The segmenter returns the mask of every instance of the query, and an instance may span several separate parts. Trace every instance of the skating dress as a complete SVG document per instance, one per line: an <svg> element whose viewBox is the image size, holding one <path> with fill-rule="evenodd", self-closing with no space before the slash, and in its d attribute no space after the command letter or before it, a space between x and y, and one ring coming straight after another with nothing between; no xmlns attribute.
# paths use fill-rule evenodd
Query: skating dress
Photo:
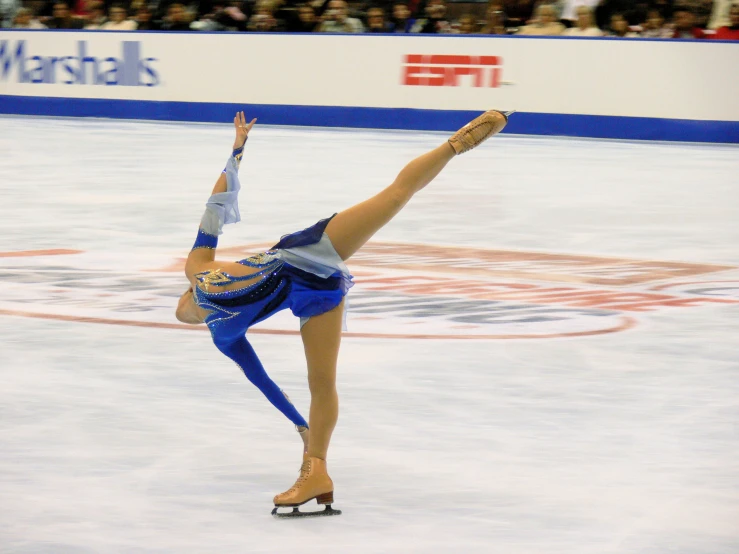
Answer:
<svg viewBox="0 0 739 554"><path fill-rule="evenodd" d="M270 250L242 260L237 263L257 269L256 273L241 277L216 269L196 274L198 285L193 291L196 304L210 312L205 319L216 347L238 365L250 381L256 385L272 403L297 426L308 425L286 396L268 376L245 335L250 327L287 308L300 319L301 327L312 317L326 312L338 306L353 284L351 275L324 231L333 216L305 229L282 237ZM231 156L225 170L228 185L226 192L212 195L207 204L195 244L193 248L215 248L223 225L240 221L237 199L240 184L238 178L239 157ZM223 290L226 285L259 278L245 287L232 290Z"/></svg>

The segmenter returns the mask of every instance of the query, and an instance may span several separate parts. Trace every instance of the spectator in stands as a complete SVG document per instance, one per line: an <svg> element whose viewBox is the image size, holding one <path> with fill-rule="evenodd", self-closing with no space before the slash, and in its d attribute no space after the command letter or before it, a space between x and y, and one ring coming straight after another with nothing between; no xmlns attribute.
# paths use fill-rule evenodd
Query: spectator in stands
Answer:
<svg viewBox="0 0 739 554"><path fill-rule="evenodd" d="M702 29L696 25L695 18L693 11L690 7L686 6L675 7L673 24L674 26L674 30L672 38L686 39L697 39L704 38L704 33Z"/></svg>
<svg viewBox="0 0 739 554"><path fill-rule="evenodd" d="M297 20L293 21L291 30L295 32L313 32L317 29L318 21L315 11L312 5L308 4L303 4L297 7Z"/></svg>
<svg viewBox="0 0 739 554"><path fill-rule="evenodd" d="M242 2L238 1L232 1L220 0L216 0L213 5L209 13L202 18L198 26L200 30L216 30L239 31L245 31L248 23L248 18L243 8Z"/></svg>
<svg viewBox="0 0 739 554"><path fill-rule="evenodd" d="M109 20L99 28L103 30L108 30L127 31L136 30L137 25L135 21L128 19L128 15L125 7L121 4L113 4L109 11Z"/></svg>
<svg viewBox="0 0 739 554"><path fill-rule="evenodd" d="M72 17L68 4L64 2L55 2L53 5L53 16L47 23L47 27L51 29L83 29L84 25L84 21L81 19Z"/></svg>
<svg viewBox="0 0 739 554"><path fill-rule="evenodd" d="M588 7L591 21L594 22L594 18L591 11L599 4L600 0L564 0L562 10L561 21L566 27L571 28L579 27L578 22L580 18L579 11L578 11L580 7ZM573 36L600 36L602 35L582 34L577 34ZM593 24L591 28L598 29L597 25Z"/></svg>
<svg viewBox="0 0 739 554"><path fill-rule="evenodd" d="M105 8L102 1L94 1L88 2L86 8L88 15L84 28L90 30L100 29L107 20L105 13Z"/></svg>
<svg viewBox="0 0 739 554"><path fill-rule="evenodd" d="M22 7L16 13L11 25L12 28L39 29L45 29L46 27L34 16L32 11L28 8Z"/></svg>
<svg viewBox="0 0 739 554"><path fill-rule="evenodd" d="M694 22L694 26L703 29L708 28L709 21L714 0L689 0L689 4L686 4L690 7L695 19ZM700 38L705 38L705 36L701 36Z"/></svg>
<svg viewBox="0 0 739 554"><path fill-rule="evenodd" d="M428 0L425 10L425 17L417 20L411 30L412 33L435 34L450 33L452 29L450 24L446 17L447 8L444 0Z"/></svg>
<svg viewBox="0 0 739 554"><path fill-rule="evenodd" d="M534 12L535 4L535 0L494 0L488 4L488 12L494 2L502 1L502 6L500 9L504 14L503 21L507 28L519 28L525 25L532 17Z"/></svg>
<svg viewBox="0 0 739 554"><path fill-rule="evenodd" d="M551 4L540 4L537 9L536 18L533 23L525 26L519 31L519 34L533 36L552 36L561 35L565 28L563 24L558 21L557 10L555 6Z"/></svg>
<svg viewBox="0 0 739 554"><path fill-rule="evenodd" d="M153 13L149 7L145 4L139 7L134 18L133 18L137 25L137 30L142 31L146 31L159 30L159 25L156 24L153 17Z"/></svg>
<svg viewBox="0 0 739 554"><path fill-rule="evenodd" d="M712 11L708 26L711 29L717 29L722 27L731 26L730 17L730 12L733 0L714 0Z"/></svg>
<svg viewBox="0 0 739 554"><path fill-rule="evenodd" d="M415 21L415 20L411 18L411 13L408 5L404 2L397 2L393 4L392 19L392 33L409 33Z"/></svg>
<svg viewBox="0 0 739 554"><path fill-rule="evenodd" d="M84 20L89 19L90 14L93 7L97 2L94 0L69 0L70 11L74 17L78 17ZM105 12L105 6L104 9Z"/></svg>
<svg viewBox="0 0 739 554"><path fill-rule="evenodd" d="M504 35L508 34L507 28L505 24L505 13L497 8L497 6L491 6L488 7L486 14L487 15L485 24L480 31L480 34L495 35Z"/></svg>
<svg viewBox="0 0 739 554"><path fill-rule="evenodd" d="M20 0L0 0L0 28L12 27L14 18L21 6Z"/></svg>
<svg viewBox="0 0 739 554"><path fill-rule="evenodd" d="M246 23L245 19L230 28L224 23L219 22L219 18L228 19L225 13L226 4L224 0L215 0L208 5L201 3L203 12L198 19L190 23L190 30L215 32L217 31L230 30L235 31L239 30L243 31L246 27Z"/></svg>
<svg viewBox="0 0 739 554"><path fill-rule="evenodd" d="M585 5L577 6L576 13L577 19L576 26L566 29L563 34L567 36L594 37L603 36L603 32L594 24L592 9Z"/></svg>
<svg viewBox="0 0 739 554"><path fill-rule="evenodd" d="M172 31L190 31L190 18L183 4L175 2L168 7L167 15L162 19L161 30Z"/></svg>
<svg viewBox="0 0 739 554"><path fill-rule="evenodd" d="M457 30L458 34L476 34L478 30L478 25L477 18L473 14L469 13L464 13L459 17L458 26Z"/></svg>
<svg viewBox="0 0 739 554"><path fill-rule="evenodd" d="M391 32L391 27L385 20L385 13L383 9L379 7L373 6L368 9L366 18L367 22L367 32L372 33L387 33Z"/></svg>
<svg viewBox="0 0 739 554"><path fill-rule="evenodd" d="M627 21L623 14L619 13L615 13L611 15L610 31L607 36L626 38L632 38L640 36L631 30Z"/></svg>
<svg viewBox="0 0 739 554"><path fill-rule="evenodd" d="M671 38L673 32L672 28L666 25L664 18L659 10L655 9L650 9L647 13L647 18L642 27L641 36L645 38Z"/></svg>
<svg viewBox="0 0 739 554"><path fill-rule="evenodd" d="M274 16L274 5L271 0L258 0L256 4L254 12L249 20L247 27L248 31L266 32L279 31L283 30L281 23Z"/></svg>
<svg viewBox="0 0 739 554"><path fill-rule="evenodd" d="M360 20L348 16L348 8L347 3L343 0L331 0L324 15L324 19L317 30L320 32L352 33L360 33L364 32L364 27Z"/></svg>
<svg viewBox="0 0 739 554"><path fill-rule="evenodd" d="M611 17L614 13L619 14L624 14L630 10L634 4L633 5L633 0L602 0L594 9L594 16L596 26L604 30L610 29L610 25ZM653 2L669 2L671 6L673 0L650 0Z"/></svg>
<svg viewBox="0 0 739 554"><path fill-rule="evenodd" d="M659 11L667 23L672 20L673 14L674 0L651 0L650 7Z"/></svg>
<svg viewBox="0 0 739 554"><path fill-rule="evenodd" d="M734 4L731 8L729 14L731 24L717 29L716 33L713 37L714 39L727 40L739 40L739 4Z"/></svg>

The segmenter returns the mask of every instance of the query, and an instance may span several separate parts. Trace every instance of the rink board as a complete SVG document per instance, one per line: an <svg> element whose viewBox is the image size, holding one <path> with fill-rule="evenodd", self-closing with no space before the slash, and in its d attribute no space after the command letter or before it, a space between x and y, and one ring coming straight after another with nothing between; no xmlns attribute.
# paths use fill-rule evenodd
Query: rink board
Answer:
<svg viewBox="0 0 739 554"><path fill-rule="evenodd" d="M214 122L227 120L236 109L246 109L266 124L432 130L453 130L482 110L493 108L519 111L505 131L515 133L653 140L739 142L739 103L735 102L739 73L730 71L739 55L739 45L721 41L687 41L490 37L373 36L45 31L5 31L0 31L0 113L10 114Z"/></svg>

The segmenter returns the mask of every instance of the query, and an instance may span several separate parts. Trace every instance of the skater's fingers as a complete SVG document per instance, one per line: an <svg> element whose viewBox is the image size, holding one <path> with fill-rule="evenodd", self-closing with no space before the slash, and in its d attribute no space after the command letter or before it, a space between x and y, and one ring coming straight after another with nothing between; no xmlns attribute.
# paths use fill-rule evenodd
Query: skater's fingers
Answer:
<svg viewBox="0 0 739 554"><path fill-rule="evenodd" d="M249 124L248 124L247 128L247 132L249 132L257 120L257 118L253 118Z"/></svg>

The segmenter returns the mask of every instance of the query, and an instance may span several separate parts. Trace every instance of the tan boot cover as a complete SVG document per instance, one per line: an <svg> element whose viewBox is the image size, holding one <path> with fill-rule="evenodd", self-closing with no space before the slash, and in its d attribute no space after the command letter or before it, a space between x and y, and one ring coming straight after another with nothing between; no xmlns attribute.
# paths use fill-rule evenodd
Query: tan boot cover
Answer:
<svg viewBox="0 0 739 554"><path fill-rule="evenodd" d="M299 506L315 498L319 504L331 504L333 501L333 483L327 472L325 460L313 457L308 457L303 463L299 477L295 484L289 490L274 497L274 504L277 506Z"/></svg>
<svg viewBox="0 0 739 554"><path fill-rule="evenodd" d="M491 110L478 117L455 133L449 140L449 142L455 151L457 155L464 153L474 148L489 138L500 132L507 125L507 116L503 113L495 110Z"/></svg>

